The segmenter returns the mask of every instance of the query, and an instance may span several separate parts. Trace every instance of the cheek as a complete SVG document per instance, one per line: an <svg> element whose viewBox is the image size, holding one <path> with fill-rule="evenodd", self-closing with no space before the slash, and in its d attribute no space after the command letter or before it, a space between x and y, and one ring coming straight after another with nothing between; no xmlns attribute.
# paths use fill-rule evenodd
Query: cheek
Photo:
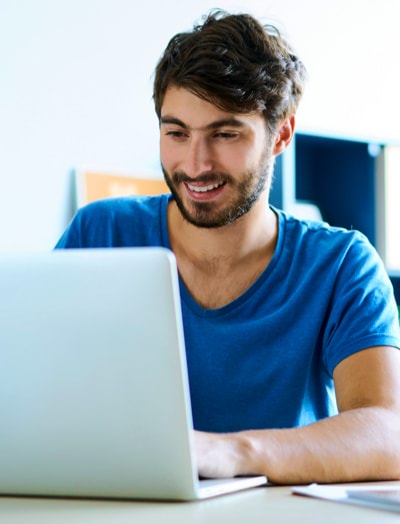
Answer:
<svg viewBox="0 0 400 524"><path fill-rule="evenodd" d="M225 154L220 156L221 161L232 171L240 172L245 171L250 168L255 164L257 153L255 149L247 147L243 145L236 144L234 147L230 147L228 151L225 152Z"/></svg>
<svg viewBox="0 0 400 524"><path fill-rule="evenodd" d="M163 166L167 168L169 166L174 162L174 158L176 158L176 155L173 148L165 143L161 137L160 142L160 159Z"/></svg>

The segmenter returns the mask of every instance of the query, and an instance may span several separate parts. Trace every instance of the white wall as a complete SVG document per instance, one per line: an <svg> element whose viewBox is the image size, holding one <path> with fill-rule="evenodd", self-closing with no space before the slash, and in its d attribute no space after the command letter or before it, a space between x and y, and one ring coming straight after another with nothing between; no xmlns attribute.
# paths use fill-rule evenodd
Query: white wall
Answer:
<svg viewBox="0 0 400 524"><path fill-rule="evenodd" d="M275 22L287 35L307 65L310 76L307 92L298 116L299 127L303 130L382 140L400 140L398 126L400 111L398 102L400 34L397 26L400 19L400 2L395 0L333 0L326 2L315 0L245 0L241 3L223 0L215 4L211 1L155 0L140 3L133 0L0 0L0 251L51 249L70 218L73 207L72 169L86 167L124 173L158 173L158 150L157 124L151 100L151 76L156 62L168 40L176 31L190 29L194 20L215 5L235 12L246 11Z"/></svg>

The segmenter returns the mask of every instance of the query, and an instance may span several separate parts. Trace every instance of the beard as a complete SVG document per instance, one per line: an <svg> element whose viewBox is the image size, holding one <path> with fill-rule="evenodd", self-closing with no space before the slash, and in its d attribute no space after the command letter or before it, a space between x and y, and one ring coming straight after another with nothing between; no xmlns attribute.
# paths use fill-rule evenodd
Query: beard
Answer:
<svg viewBox="0 0 400 524"><path fill-rule="evenodd" d="M186 205L178 190L181 184L194 181L183 172L177 171L170 175L161 163L161 165L165 180L184 219L194 226L202 228L218 228L231 224L251 210L271 181L274 157L266 151L255 169L242 173L237 180L228 173L220 172L212 172L196 177L195 181L210 184L227 184L234 190L234 194L221 210L214 202L191 201Z"/></svg>

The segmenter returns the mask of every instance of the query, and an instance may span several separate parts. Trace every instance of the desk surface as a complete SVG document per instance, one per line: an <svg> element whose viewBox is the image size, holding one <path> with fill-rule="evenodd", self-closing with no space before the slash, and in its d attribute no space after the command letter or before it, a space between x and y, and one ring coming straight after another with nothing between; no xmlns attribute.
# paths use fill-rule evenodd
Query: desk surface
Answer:
<svg viewBox="0 0 400 524"><path fill-rule="evenodd" d="M142 524L155 523L172 524L190 524L195 523L220 524L226 522L233 523L262 523L266 522L287 524L303 522L309 524L352 523L361 521L365 524L399 523L399 513L391 512L292 495L289 487L262 487L243 492L203 501L182 503L106 501L101 501L11 497L0 497L0 522L7 524L82 524L110 524L131 524L135 522ZM400 488L400 482L388 483Z"/></svg>

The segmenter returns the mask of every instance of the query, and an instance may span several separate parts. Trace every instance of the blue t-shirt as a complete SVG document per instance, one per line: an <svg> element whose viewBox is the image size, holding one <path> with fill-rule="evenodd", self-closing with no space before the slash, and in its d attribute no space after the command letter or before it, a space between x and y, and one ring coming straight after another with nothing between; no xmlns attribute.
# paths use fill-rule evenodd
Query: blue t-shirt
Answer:
<svg viewBox="0 0 400 524"><path fill-rule="evenodd" d="M378 256L366 238L359 232L330 227L326 224L300 220L274 209L279 218L278 240L273 258L258 279L239 297L224 307L206 310L197 304L181 280L180 287L192 407L195 428L206 431L226 432L246 429L287 428L306 424L337 413L332 373L337 364L350 355L367 347L385 345L400 347L397 311L390 281ZM110 199L93 203L80 210L58 243L56 248L80 248L154 246L170 247L167 223L167 208L171 195L153 197L134 197Z"/></svg>

